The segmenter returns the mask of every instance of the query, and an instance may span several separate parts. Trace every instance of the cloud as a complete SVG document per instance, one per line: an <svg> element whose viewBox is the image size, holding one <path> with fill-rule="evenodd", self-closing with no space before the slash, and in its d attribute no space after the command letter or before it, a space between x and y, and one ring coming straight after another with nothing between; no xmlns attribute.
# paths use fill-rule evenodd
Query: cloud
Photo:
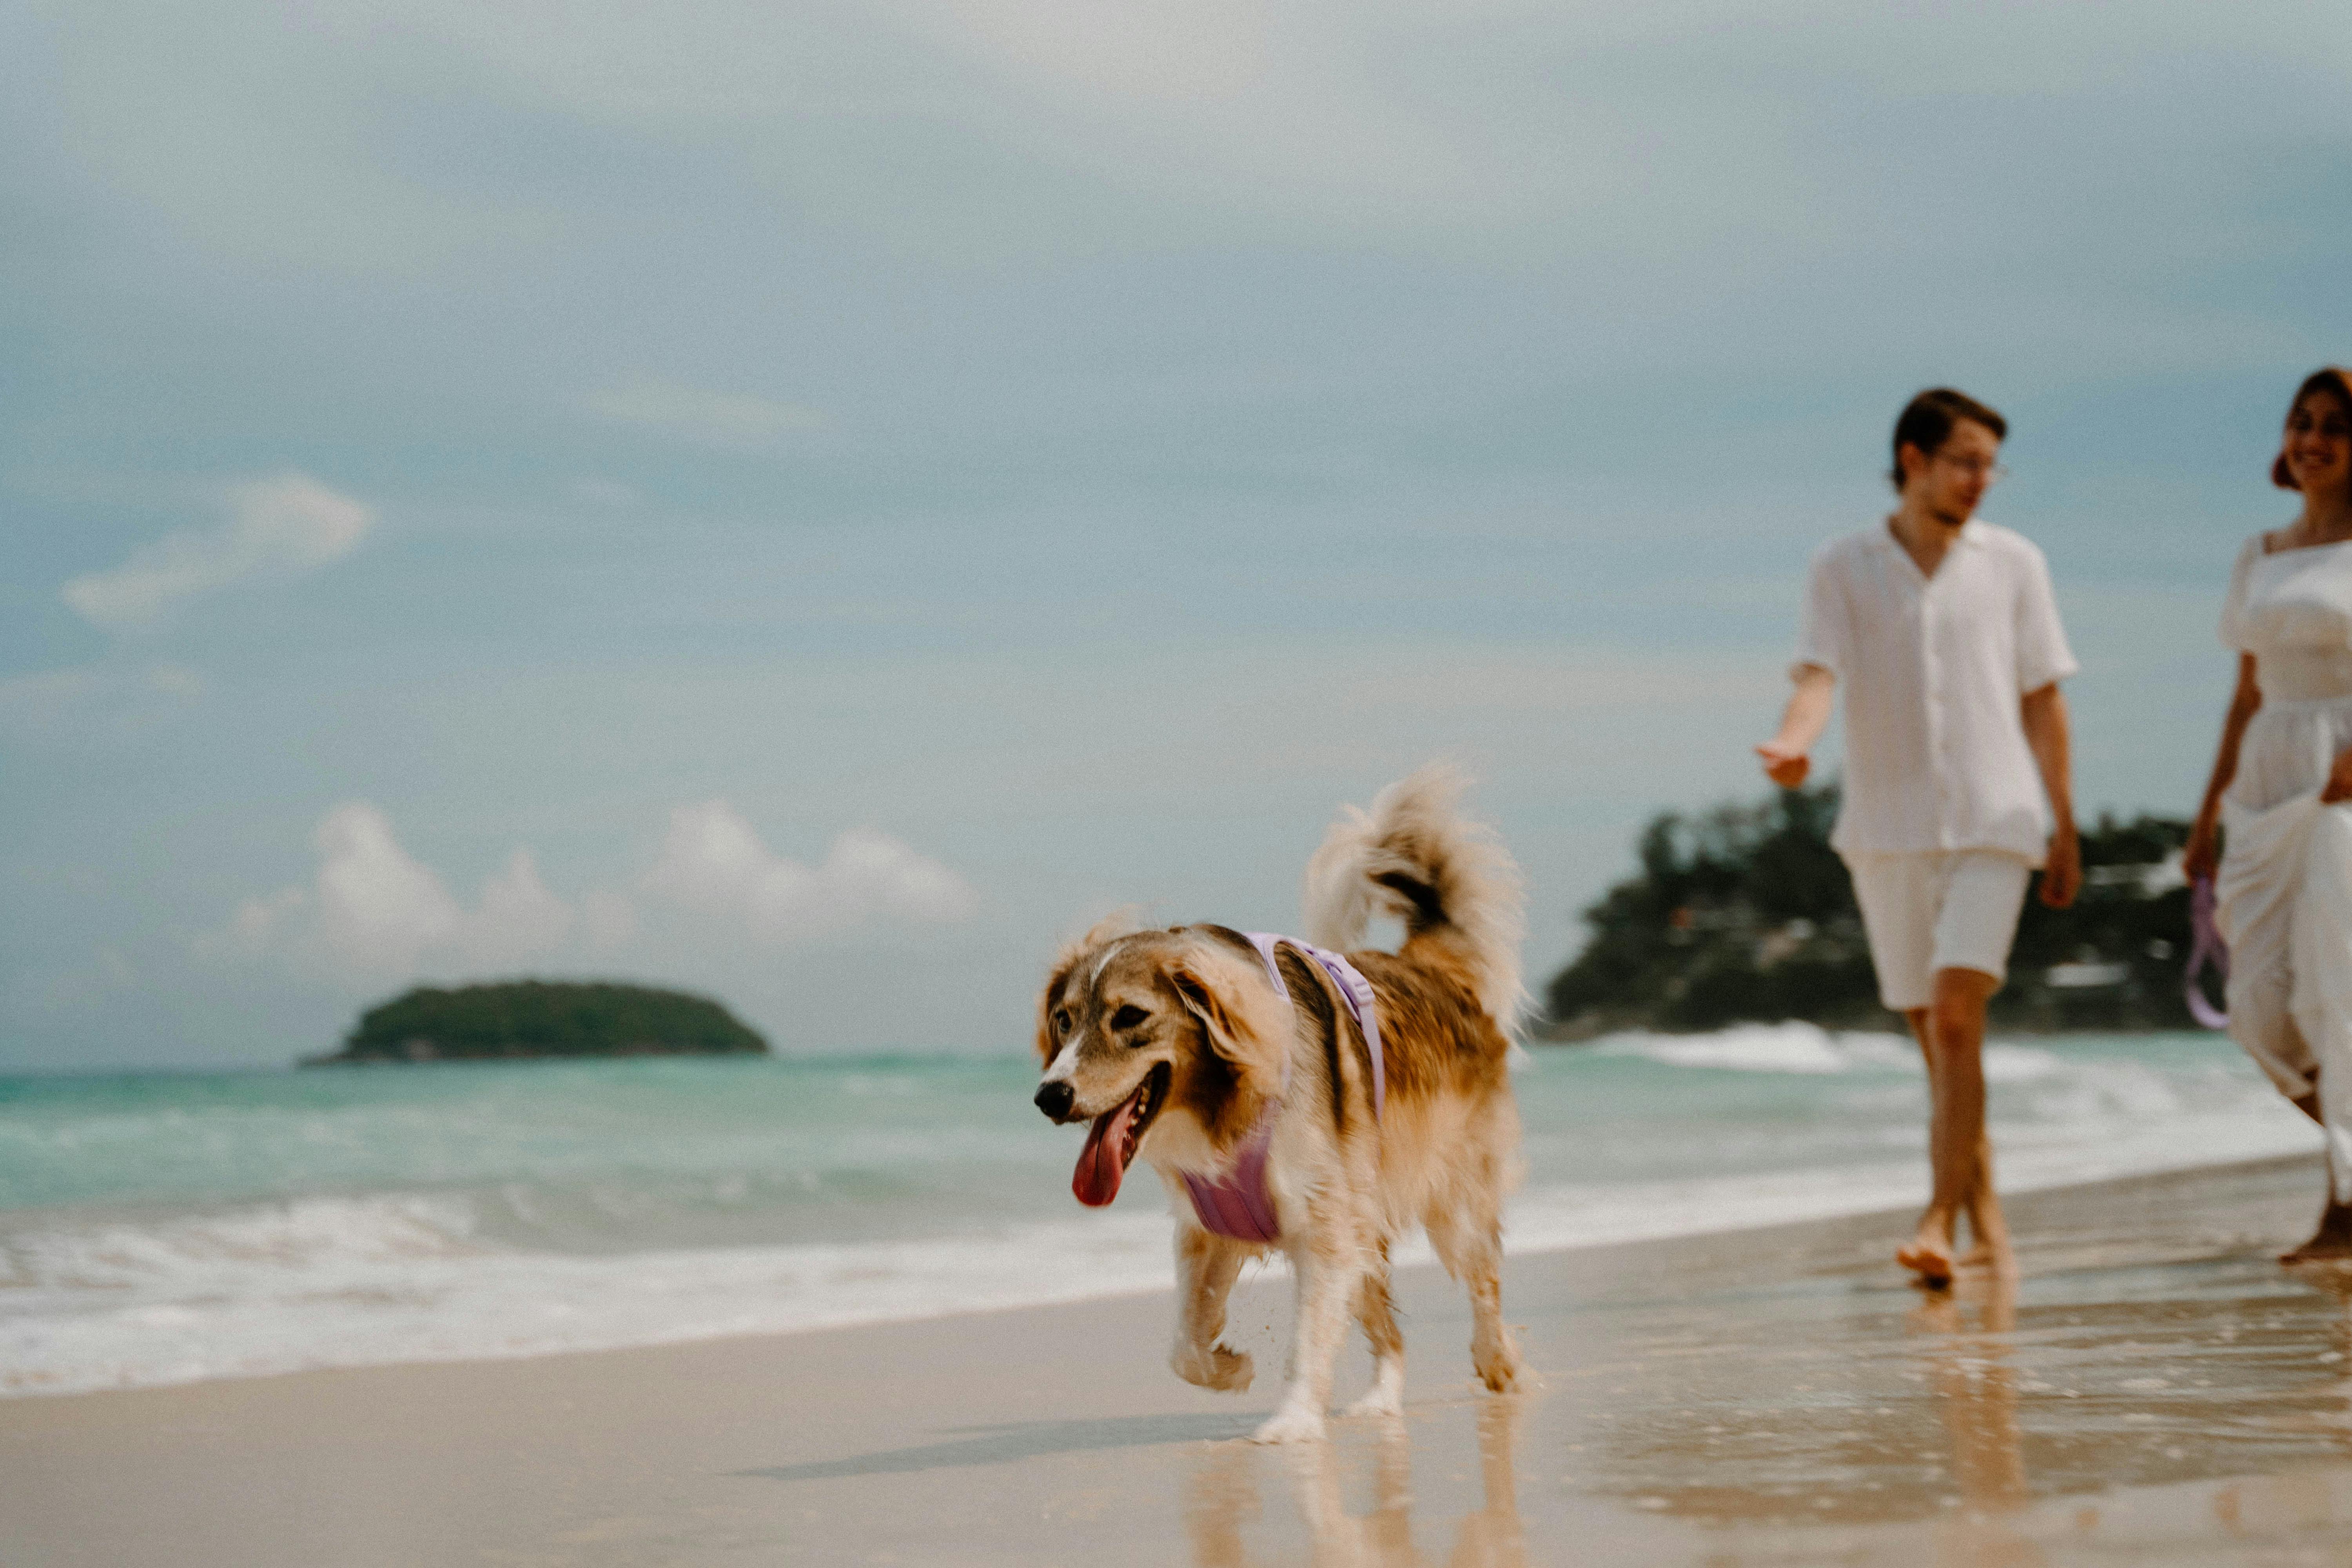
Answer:
<svg viewBox="0 0 2352 1568"><path fill-rule="evenodd" d="M838 835L823 864L813 868L772 853L740 815L722 800L677 808L644 889L686 920L648 933L632 900L610 889L593 889L574 905L548 889L529 850L516 847L469 908L450 892L441 875L404 848L386 813L368 802L350 800L327 812L312 836L320 862L312 881L244 900L224 924L197 935L190 945L201 958L236 963L280 959L291 967L345 984L375 986L423 976L454 977L507 973L552 961L624 956L660 966L660 954L706 953L715 935L773 948L858 926L879 917L929 924L963 920L977 908L977 895L956 873L887 835L859 828Z"/></svg>
<svg viewBox="0 0 2352 1568"><path fill-rule="evenodd" d="M114 632L148 630L180 603L247 581L286 576L331 563L353 550L375 521L372 508L292 471L235 487L227 494L228 521L215 529L183 531L140 548L120 567L72 578L61 590L65 602L91 624Z"/></svg>
<svg viewBox="0 0 2352 1568"><path fill-rule="evenodd" d="M868 829L851 829L835 837L822 865L813 868L772 852L744 818L723 800L673 810L657 862L643 881L646 892L690 910L729 921L760 942L783 943L858 925L879 915L920 922L950 922L969 918L977 910L977 894L957 873L889 836Z"/></svg>
<svg viewBox="0 0 2352 1568"><path fill-rule="evenodd" d="M551 955L561 950L579 918L571 907L546 889L528 850L517 848L501 869L485 882L477 908L469 910L449 893L437 872L411 857L398 841L387 815L369 803L355 801L337 805L321 820L313 837L320 862L311 887L288 887L244 902L223 928L199 935L194 945L203 956L251 961L276 952L342 979L373 984L428 973L497 970Z"/></svg>
<svg viewBox="0 0 2352 1568"><path fill-rule="evenodd" d="M730 394L666 382L646 382L594 393L584 401L587 410L600 418L705 446L735 448L763 447L789 435L824 428L830 421L820 410L744 394Z"/></svg>

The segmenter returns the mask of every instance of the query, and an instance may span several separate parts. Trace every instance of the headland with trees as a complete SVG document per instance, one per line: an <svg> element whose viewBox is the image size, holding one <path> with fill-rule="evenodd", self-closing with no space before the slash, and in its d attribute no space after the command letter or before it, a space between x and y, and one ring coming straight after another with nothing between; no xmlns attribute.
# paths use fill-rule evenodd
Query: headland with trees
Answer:
<svg viewBox="0 0 2352 1568"><path fill-rule="evenodd" d="M1639 874L1611 888L1582 914L1590 933L1583 950L1548 984L1538 1038L1573 1042L1623 1029L1692 1033L1749 1021L1804 1020L1831 1027L1887 1028L1896 1022L1881 1005L1851 881L1828 840L1839 797L1835 784L1782 792L1758 805L1727 805L1692 817L1669 812L1650 821L1638 841ZM2072 908L2052 910L2029 891L2011 958L2009 982L1991 1002L1990 1023L2000 1028L2040 1031L2192 1028L2180 977L2189 939L2189 892L2178 867L2189 824L2144 815L2125 821L2105 814L2081 832L2085 884Z"/></svg>
<svg viewBox="0 0 2352 1568"><path fill-rule="evenodd" d="M765 1055L768 1043L715 1000L677 992L604 982L574 983L525 980L446 988L418 987L364 1012L339 1051L305 1059L304 1066L551 1058L605 1058L676 1055Z"/></svg>

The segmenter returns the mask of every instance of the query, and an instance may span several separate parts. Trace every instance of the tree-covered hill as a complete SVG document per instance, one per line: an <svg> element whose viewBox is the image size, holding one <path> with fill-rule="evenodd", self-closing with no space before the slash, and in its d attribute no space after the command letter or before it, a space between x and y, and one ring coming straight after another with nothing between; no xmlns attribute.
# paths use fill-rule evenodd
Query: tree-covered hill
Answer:
<svg viewBox="0 0 2352 1568"><path fill-rule="evenodd" d="M1583 913L1591 934L1583 950L1549 985L1543 1037L1571 1041L1625 1027L1695 1032L1742 1021L1802 1019L1834 1026L1887 1027L1847 872L1827 840L1838 804L1835 785L1781 793L1761 805L1723 806L1694 819L1669 813L1652 820L1638 843L1641 875L1616 885ZM2188 824L2143 815L2123 823L2106 815L2082 834L2086 882L2073 909L2051 910L2029 892L2011 956L2009 982L1991 1005L1995 1025L2026 1029L2191 1027L2179 979L2189 940L2188 892L2176 868Z"/></svg>
<svg viewBox="0 0 2352 1568"><path fill-rule="evenodd" d="M308 1059L307 1065L394 1061L689 1054L765 1054L767 1043L713 1000L674 992L614 984L522 981L443 989L422 986L364 1012L339 1053Z"/></svg>

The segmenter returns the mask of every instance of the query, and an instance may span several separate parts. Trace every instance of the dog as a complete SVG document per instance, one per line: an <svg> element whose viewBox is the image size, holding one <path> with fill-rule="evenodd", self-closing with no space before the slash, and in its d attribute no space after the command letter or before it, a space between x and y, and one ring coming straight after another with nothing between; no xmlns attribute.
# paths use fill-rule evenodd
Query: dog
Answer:
<svg viewBox="0 0 2352 1568"><path fill-rule="evenodd" d="M1039 1001L1036 1047L1045 1068L1034 1102L1055 1123L1089 1123L1072 1187L1087 1205L1109 1204L1134 1160L1150 1163L1168 1189L1177 1216L1178 1317L1171 1365L1188 1383L1238 1393L1252 1382L1252 1357L1221 1344L1228 1295L1244 1260L1282 1251L1294 1269L1297 1305L1288 1377L1276 1411L1252 1436L1262 1443L1321 1437L1336 1361L1351 1305L1373 1352L1373 1386L1346 1415L1401 1415L1404 1350L1390 1301L1391 1244L1417 1220L1473 1305L1472 1363L1488 1390L1508 1391L1521 1376L1520 1356L1500 1312L1501 1203L1520 1173L1518 1121L1508 1074L1509 1035L1523 999L1519 966L1525 905L1518 870L1490 831L1461 814L1462 778L1434 764L1383 790L1368 812L1347 806L1307 866L1304 900L1308 942L1252 936L1213 923L1139 931L1122 916L1102 922L1058 953ZM1378 911L1400 917L1406 937L1395 953L1353 949Z"/></svg>

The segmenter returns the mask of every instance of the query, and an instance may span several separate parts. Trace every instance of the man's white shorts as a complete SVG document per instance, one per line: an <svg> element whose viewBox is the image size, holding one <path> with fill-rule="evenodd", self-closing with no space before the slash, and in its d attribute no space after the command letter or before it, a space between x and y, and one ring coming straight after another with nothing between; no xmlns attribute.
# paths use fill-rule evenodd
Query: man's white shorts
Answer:
<svg viewBox="0 0 2352 1568"><path fill-rule="evenodd" d="M2032 868L2022 857L1994 850L1856 854L1847 859L1885 1006L1897 1012L1929 1006L1935 972L1948 968L1975 969L2001 981Z"/></svg>

